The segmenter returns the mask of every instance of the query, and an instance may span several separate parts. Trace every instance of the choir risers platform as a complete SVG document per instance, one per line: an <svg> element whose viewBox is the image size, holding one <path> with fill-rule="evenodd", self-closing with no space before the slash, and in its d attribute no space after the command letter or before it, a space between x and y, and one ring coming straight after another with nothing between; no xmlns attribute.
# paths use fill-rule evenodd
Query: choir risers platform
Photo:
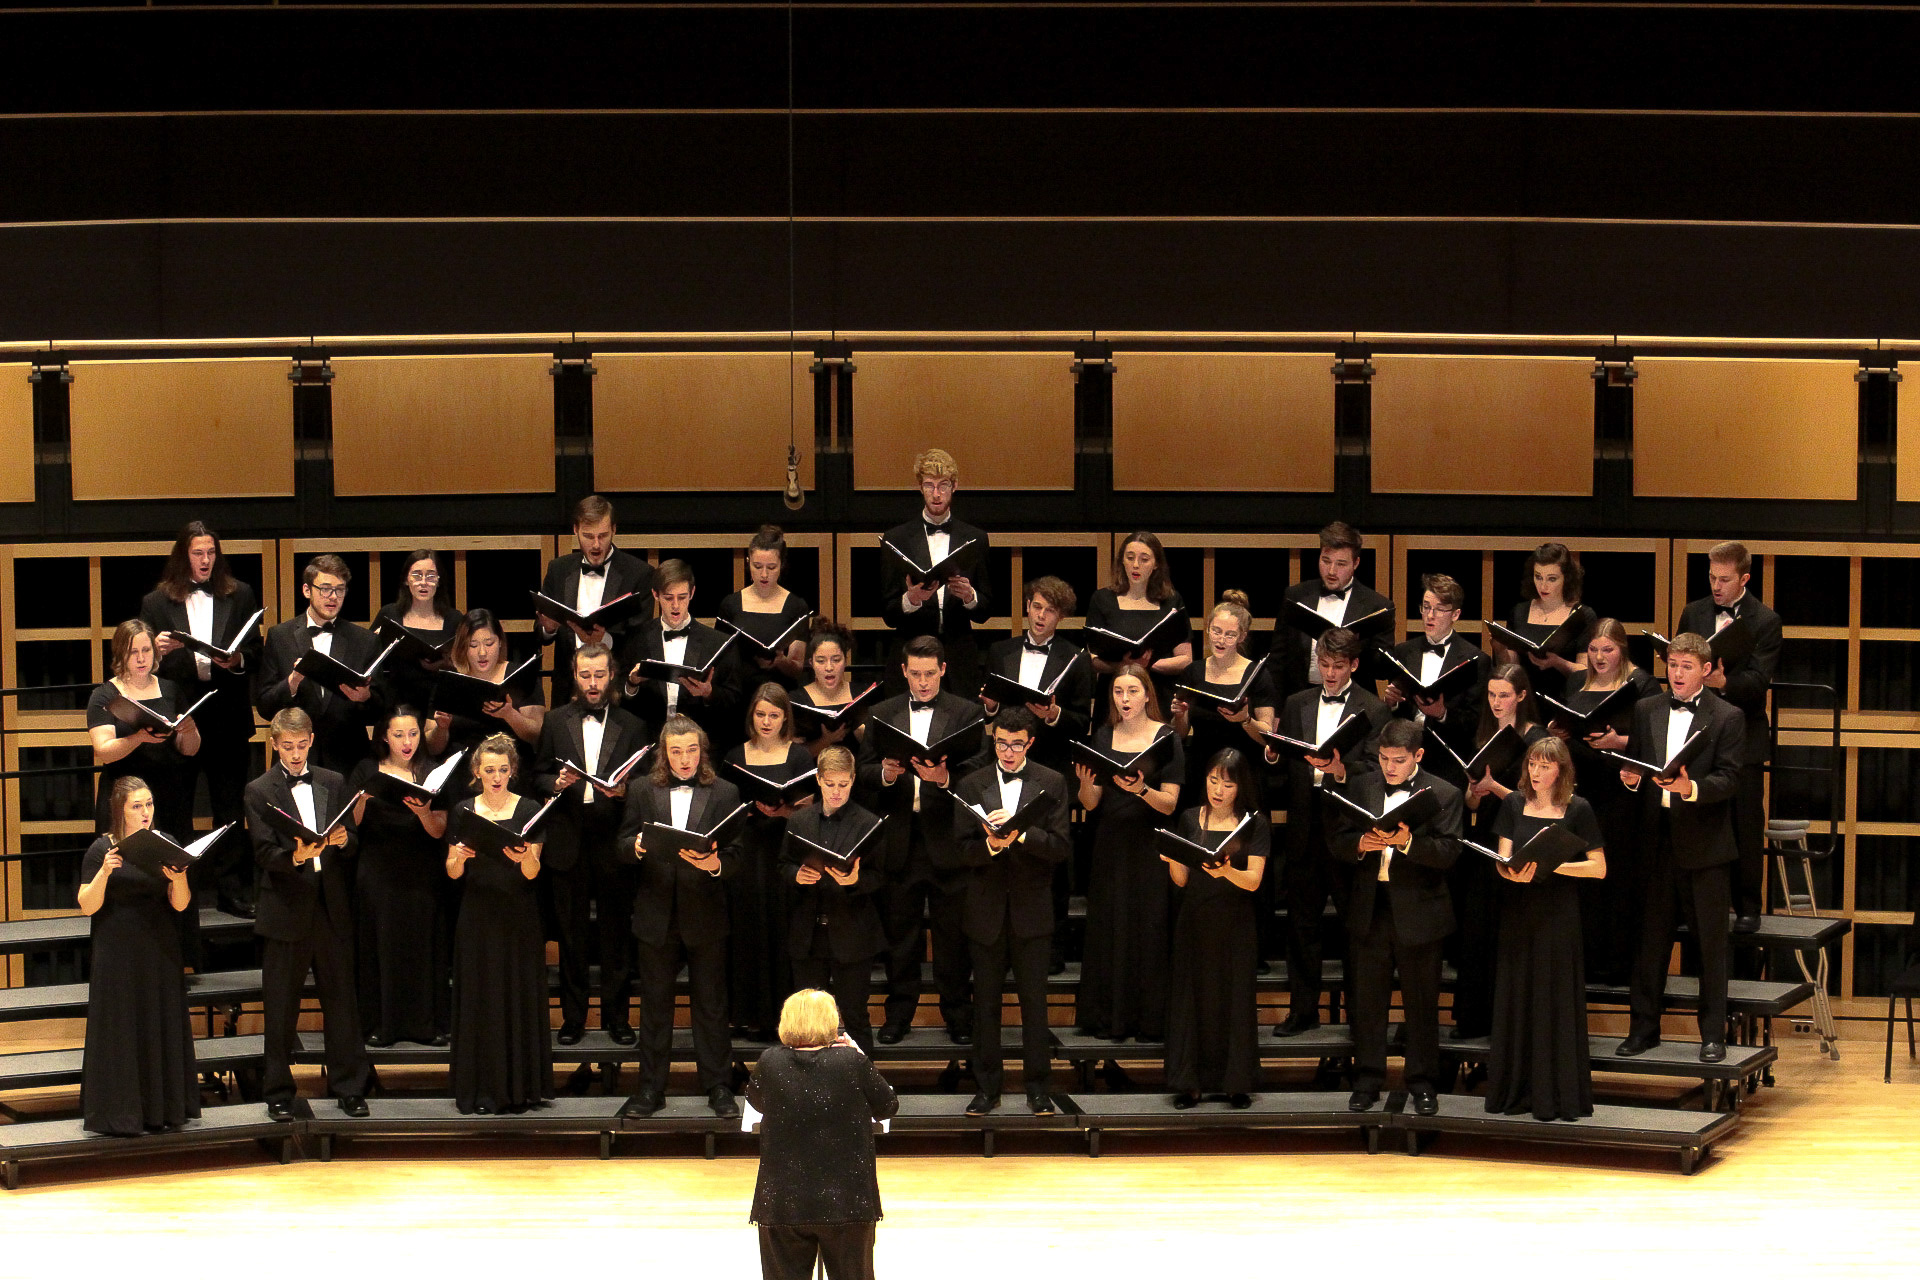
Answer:
<svg viewBox="0 0 1920 1280"><path fill-rule="evenodd" d="M0 1055L0 1092L79 1084L82 1076L83 1049L69 1049ZM259 1035L200 1038L194 1042L196 1061L203 1073L222 1073L260 1064L264 1056L264 1037ZM9 1110L0 1104L0 1115Z"/></svg>
<svg viewBox="0 0 1920 1280"><path fill-rule="evenodd" d="M1403 1111L1391 1126L1405 1131L1407 1154L1418 1155L1430 1135L1442 1133L1473 1134L1517 1141L1668 1150L1678 1154L1682 1174L1691 1175L1713 1144L1733 1131L1741 1121L1738 1113L1596 1105L1592 1116L1574 1120L1540 1121L1530 1115L1510 1116L1487 1113L1483 1099L1469 1095L1440 1094L1438 1115L1423 1118Z"/></svg>
<svg viewBox="0 0 1920 1280"><path fill-rule="evenodd" d="M999 1108L982 1116L968 1116L965 1111L969 1097L955 1094L898 1094L899 1110L891 1123L891 1133L979 1133L984 1157L994 1156L996 1135L1003 1132L1074 1131L1079 1127L1080 1111L1071 1095L1050 1094L1056 1110L1052 1115L1033 1115L1021 1090L1007 1091Z"/></svg>
<svg viewBox="0 0 1920 1280"><path fill-rule="evenodd" d="M83 1018L88 1006L88 984L80 983L20 987L0 990L0 1022L23 1021L47 1018ZM263 992L261 970L253 969L186 974L187 1003L190 1008L236 1007L245 1002L260 1000ZM307 989L310 993L314 986L309 978Z"/></svg>
<svg viewBox="0 0 1920 1280"><path fill-rule="evenodd" d="M598 1138L600 1159L612 1156L614 1136L625 1125L620 1113L627 1100L621 1097L562 1097L519 1114L462 1115L450 1098L373 1097L367 1100L369 1116L361 1120L347 1117L330 1098L304 1102L298 1124L300 1136L312 1138L319 1160L332 1160L335 1138L427 1138L529 1136L544 1137L589 1136ZM700 1098L700 1108L714 1124L729 1124L712 1116Z"/></svg>
<svg viewBox="0 0 1920 1280"><path fill-rule="evenodd" d="M1394 1109L1402 1095L1390 1095L1365 1113L1348 1110L1348 1093L1338 1092L1253 1093L1251 1106L1236 1110L1224 1101L1208 1099L1185 1111L1174 1108L1168 1094L1073 1094L1068 1099L1078 1114L1080 1127L1085 1131L1088 1155L1099 1156L1103 1131L1185 1131L1214 1128L1281 1130L1351 1130L1364 1136L1370 1154L1379 1151L1380 1133L1394 1124Z"/></svg>
<svg viewBox="0 0 1920 1280"><path fill-rule="evenodd" d="M1621 1037L1589 1036L1590 1068L1595 1072L1700 1080L1705 1110L1737 1110L1743 1091L1752 1092L1779 1057L1777 1046L1770 1044L1754 1046L1728 1045L1725 1060L1709 1064L1699 1059L1700 1044L1696 1041L1665 1040L1648 1051L1632 1057L1620 1057L1616 1053ZM1491 1057L1490 1041L1485 1037L1441 1040L1441 1060L1458 1065L1486 1062Z"/></svg>
<svg viewBox="0 0 1920 1280"><path fill-rule="evenodd" d="M15 954L87 944L90 940L91 916L71 915L0 923L0 954ZM202 936L209 939L252 935L254 921L210 908L202 908L199 913Z"/></svg>
<svg viewBox="0 0 1920 1280"><path fill-rule="evenodd" d="M300 1134L297 1125L269 1121L264 1106L254 1103L211 1107L177 1131L130 1137L104 1137L84 1132L79 1118L0 1126L0 1177L9 1191L17 1189L21 1167L29 1163L86 1158L132 1156L167 1150L261 1142L284 1164L294 1159Z"/></svg>

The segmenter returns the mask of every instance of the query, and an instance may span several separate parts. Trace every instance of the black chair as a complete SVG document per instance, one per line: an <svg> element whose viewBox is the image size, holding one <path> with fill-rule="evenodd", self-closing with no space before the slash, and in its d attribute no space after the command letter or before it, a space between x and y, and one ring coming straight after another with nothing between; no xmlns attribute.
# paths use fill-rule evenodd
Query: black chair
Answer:
<svg viewBox="0 0 1920 1280"><path fill-rule="evenodd" d="M1916 1057L1915 1039L1914 998L1920 995L1920 963L1910 966L1895 979L1889 988L1889 1003L1887 1019L1885 1061L1885 1082L1891 1082L1891 1074L1897 1002L1904 998L1910 1061Z"/></svg>

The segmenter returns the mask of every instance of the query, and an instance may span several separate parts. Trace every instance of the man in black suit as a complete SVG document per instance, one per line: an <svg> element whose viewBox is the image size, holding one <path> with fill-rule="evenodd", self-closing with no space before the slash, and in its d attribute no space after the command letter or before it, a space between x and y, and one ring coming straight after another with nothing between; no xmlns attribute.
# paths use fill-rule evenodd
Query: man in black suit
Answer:
<svg viewBox="0 0 1920 1280"><path fill-rule="evenodd" d="M191 798L197 772L205 775L214 826L240 822L253 753L254 719L249 681L262 656L257 620L242 637L240 629L254 619L259 607L252 587L232 576L216 533L196 519L183 528L170 553L159 584L142 601L139 616L154 632L159 676L177 682L189 706L211 693L215 696L193 716L202 738L199 753L179 757L179 784ZM243 918L253 916L256 878L244 837L238 825L219 845L194 864L190 880L196 891L213 884L220 908ZM182 634L221 647L237 646L232 657L216 658L195 652L179 639Z"/></svg>
<svg viewBox="0 0 1920 1280"><path fill-rule="evenodd" d="M948 669L945 688L967 698L977 697L979 688L977 651L971 628L993 617L987 575L989 539L984 531L953 517L952 504L959 480L958 466L946 451L931 448L916 457L914 467L924 510L918 518L887 531L884 538L919 563L930 567L948 555L960 552L953 575L943 581L921 582L901 557L883 548L883 618L896 634L888 660L888 672L896 671L904 660L906 642L915 637L937 637L943 644ZM890 673L887 692L896 695L906 686Z"/></svg>
<svg viewBox="0 0 1920 1280"><path fill-rule="evenodd" d="M648 727L637 717L613 704L612 656L603 644L588 644L572 651L573 700L545 717L536 752L536 784L545 794L562 796L547 820L544 854L558 935L562 1022L557 1041L564 1046L578 1044L583 1037L589 1000L590 959L597 953L600 962L600 1023L617 1045L633 1045L637 1038L629 1023L634 877L633 863L615 850L629 782L607 787L587 780L573 765L579 765L597 777L606 777L649 743Z"/></svg>
<svg viewBox="0 0 1920 1280"><path fill-rule="evenodd" d="M613 506L598 494L582 497L573 510L573 529L578 551L557 557L549 563L540 590L542 594L583 614L629 594L647 596L653 589L653 570L646 560L615 548L616 525ZM555 708L565 705L572 697L570 655L579 645L598 644L619 655L627 633L640 622L630 619L588 630L543 616L536 617L542 643L555 643L552 697ZM643 610L640 621L649 614Z"/></svg>
<svg viewBox="0 0 1920 1280"><path fill-rule="evenodd" d="M384 708L374 686L356 687L344 683L329 689L295 669L308 650L319 649L350 668L364 672L383 648L372 632L340 617L351 578L350 568L337 556L330 553L316 556L305 565L302 593L309 603L303 613L268 630L261 662L255 705L262 717L270 719L291 706L306 712L315 729L314 757L318 763L344 774L372 751L367 728L377 721Z"/></svg>
<svg viewBox="0 0 1920 1280"><path fill-rule="evenodd" d="M999 1106L1003 1078L1002 1005L1006 975L1011 966L1021 1010L1023 1043L1023 1082L1030 1110L1037 1115L1052 1114L1046 989L1054 918L1051 889L1054 868L1071 853L1068 825L1070 791L1062 774L1028 758L1038 725L1030 708L1016 705L999 710L991 732L995 764L964 777L954 791L954 840L947 850L962 878L955 890L962 898L961 923L969 943L974 989L975 1074L979 1087L967 1114L983 1115ZM995 835L979 817L998 825L1043 795L1045 799L1023 824Z"/></svg>
<svg viewBox="0 0 1920 1280"><path fill-rule="evenodd" d="M300 840L271 826L267 814L277 808L317 832L349 799L340 773L307 764L314 740L312 721L303 710L291 706L275 714L269 733L277 763L245 787L244 806L256 860L262 875L254 932L263 938L264 1095L272 1120L291 1121L296 1093L290 1065L299 1046L298 1027L305 979L312 970L323 1018L329 1090L346 1114L360 1119L368 1114L364 1099L372 1074L359 1027L352 946L351 879L346 861L357 850L350 817L318 844Z"/></svg>
<svg viewBox="0 0 1920 1280"><path fill-rule="evenodd" d="M1485 683L1492 663L1485 653L1455 630L1464 604L1464 591L1456 580L1446 574L1427 574L1422 577L1421 637L1404 641L1391 649L1392 657L1423 685L1429 685L1470 662L1473 668L1451 677L1450 686L1424 698L1406 684L1390 664L1383 665L1388 681L1382 690L1381 699L1397 718L1411 720L1445 736L1458 749L1473 742L1485 696Z"/></svg>
<svg viewBox="0 0 1920 1280"><path fill-rule="evenodd" d="M625 674L625 704L647 724L662 724L672 715L682 715L702 726L717 756L743 739L739 683L734 661L738 650L731 645L704 679L689 674L668 682L643 676L638 663L648 659L695 667L705 666L730 638L694 619L690 611L696 584L691 566L678 558L661 562L651 588L660 614L657 620L639 622L628 632L620 658Z"/></svg>
<svg viewBox="0 0 1920 1280"><path fill-rule="evenodd" d="M1385 1079L1389 1016L1396 966L1403 998L1406 1036L1403 1079L1418 1115L1434 1115L1438 1108L1435 1086L1440 1074L1438 1009L1443 939L1455 928L1446 873L1460 855L1464 805L1459 790L1420 769L1422 730L1407 721L1393 721L1380 731L1377 770L1362 775L1348 788L1347 796L1371 813L1384 813L1429 788L1440 806L1436 814L1385 835L1343 809L1331 841L1335 856L1355 865L1347 915L1353 996L1352 1025L1355 1047L1355 1078L1349 1109L1363 1112L1376 1104Z"/></svg>
<svg viewBox="0 0 1920 1280"><path fill-rule="evenodd" d="M1695 733L1705 734L1704 749L1669 782L1622 770L1622 783L1642 792L1641 854L1648 879L1640 945L1631 983L1631 1029L1617 1051L1622 1056L1635 1056L1660 1043L1662 1008L1676 912L1687 922L1698 945L1701 969L1698 1023L1702 1041L1700 1060L1713 1063L1724 1059L1728 970L1729 865L1737 862L1732 810L1739 786L1746 732L1741 710L1705 689L1713 665L1710 644L1698 634L1681 633L1669 644L1667 666L1670 694L1644 698L1635 705L1627 756L1637 760L1664 763Z"/></svg>
<svg viewBox="0 0 1920 1280"><path fill-rule="evenodd" d="M673 715L663 724L650 775L628 787L617 847L639 865L631 918L638 942L641 1021L639 1030L638 1089L626 1110L633 1115L653 1115L663 1104L669 1074L674 1008L674 982L683 964L689 973L691 1022L699 1082L715 1115L727 1119L739 1115L727 1081L731 1057L728 1016L727 941L730 929L725 881L739 869L741 823L715 831L741 803L735 786L715 776L706 732L685 715ZM647 823L716 835L705 850L649 849L644 842Z"/></svg>
<svg viewBox="0 0 1920 1280"><path fill-rule="evenodd" d="M888 938L888 991L884 1024L877 1037L882 1044L898 1043L910 1028L923 988L921 968L927 930L931 927L933 976L946 1029L955 1044L971 1043L972 1016L967 943L961 924L956 864L952 795L946 790L957 777L967 752L939 753L939 758L901 758L882 748L880 736L869 728L860 751L857 793L866 807L888 819L888 830L883 833L881 911ZM947 669L940 640L924 634L907 641L901 670L909 692L874 705L869 720L889 723L923 744L932 744L981 720L978 704L941 689Z"/></svg>
<svg viewBox="0 0 1920 1280"><path fill-rule="evenodd" d="M1683 611L1677 631L1713 638L1735 624L1748 633L1753 652L1714 663L1706 685L1743 713L1745 733L1738 790L1733 802L1732 818L1738 858L1731 868L1735 930L1756 930L1762 913L1766 858L1765 767L1770 754L1770 725L1766 701L1782 648L1782 622L1778 614L1748 591L1752 558L1742 543L1725 541L1708 552L1709 597L1690 602Z"/></svg>
<svg viewBox="0 0 1920 1280"><path fill-rule="evenodd" d="M1375 737L1391 717L1384 704L1354 680L1364 646L1359 637L1340 627L1322 634L1315 648L1319 682L1289 696L1281 707L1277 732L1303 742L1321 743L1352 715L1366 716L1370 727L1367 741L1346 759L1338 752L1305 760L1289 757L1288 767L1286 836L1288 855L1283 866L1282 895L1287 910L1286 951L1290 1000L1289 1015L1274 1031L1279 1036L1295 1036L1320 1025L1319 1004L1323 988L1323 911L1330 896L1338 907L1342 899L1320 792L1323 786L1350 787L1356 777L1370 768ZM1278 764L1279 756L1268 747L1267 763Z"/></svg>
<svg viewBox="0 0 1920 1280"><path fill-rule="evenodd" d="M1320 531L1317 576L1290 585L1285 593L1276 646L1280 689L1287 694L1318 685L1321 679L1315 657L1314 636L1288 622L1286 605L1298 604L1320 615L1329 625L1344 627L1392 606L1389 600L1356 579L1363 548L1363 536L1346 522L1335 521ZM1362 665L1355 678L1371 693L1377 676L1362 653ZM1367 634L1392 629L1389 618L1366 624Z"/></svg>

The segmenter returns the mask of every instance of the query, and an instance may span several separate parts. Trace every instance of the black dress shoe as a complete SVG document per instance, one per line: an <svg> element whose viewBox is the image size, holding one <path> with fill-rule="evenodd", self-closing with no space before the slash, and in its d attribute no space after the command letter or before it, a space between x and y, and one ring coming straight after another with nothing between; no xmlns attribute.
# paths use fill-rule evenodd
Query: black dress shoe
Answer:
<svg viewBox="0 0 1920 1280"><path fill-rule="evenodd" d="M381 1049L391 1047L395 1042L394 1038L377 1034L369 1034L365 1039L366 1048Z"/></svg>
<svg viewBox="0 0 1920 1280"><path fill-rule="evenodd" d="M253 904L231 899L221 899L218 905L221 912L243 919L255 919L256 910Z"/></svg>
<svg viewBox="0 0 1920 1280"><path fill-rule="evenodd" d="M1289 1037L1296 1036L1320 1026L1318 1015L1309 1015L1303 1016L1290 1014L1288 1018L1274 1027L1275 1037Z"/></svg>
<svg viewBox="0 0 1920 1280"><path fill-rule="evenodd" d="M1052 1099L1046 1092L1039 1090L1028 1090L1026 1094L1027 1101L1030 1112L1035 1115L1050 1115L1055 1113L1055 1109Z"/></svg>
<svg viewBox="0 0 1920 1280"><path fill-rule="evenodd" d="M1758 930L1760 922L1759 915L1744 914L1736 917L1733 924L1733 931L1750 933Z"/></svg>
<svg viewBox="0 0 1920 1280"><path fill-rule="evenodd" d="M975 1095L968 1103L966 1109L966 1114L970 1116L983 1116L997 1109L1002 1101L998 1095L990 1097L983 1092Z"/></svg>
<svg viewBox="0 0 1920 1280"><path fill-rule="evenodd" d="M1101 1074L1104 1081L1110 1089L1117 1091L1130 1088L1134 1082L1117 1061L1108 1060L1103 1066Z"/></svg>
<svg viewBox="0 0 1920 1280"><path fill-rule="evenodd" d="M1637 1034L1629 1034L1615 1050L1616 1056L1628 1057L1637 1056L1661 1044L1659 1036L1648 1036Z"/></svg>
<svg viewBox="0 0 1920 1280"><path fill-rule="evenodd" d="M294 1118L294 1107L291 1101L277 1101L269 1101L266 1105L269 1119L276 1122L291 1122Z"/></svg>
<svg viewBox="0 0 1920 1280"><path fill-rule="evenodd" d="M1423 1116L1431 1116L1437 1114L1439 1108L1436 1092L1432 1086L1427 1084L1419 1084L1411 1087L1409 1092L1416 1114Z"/></svg>
<svg viewBox="0 0 1920 1280"><path fill-rule="evenodd" d="M1699 1055L1700 1061L1708 1063L1717 1063L1725 1060L1726 1054L1726 1046L1722 1041L1703 1041Z"/></svg>
<svg viewBox="0 0 1920 1280"><path fill-rule="evenodd" d="M1172 1104L1175 1109L1182 1110L1187 1110L1192 1108L1200 1102L1200 1096L1197 1092L1189 1091L1176 1094L1172 1099Z"/></svg>
<svg viewBox="0 0 1920 1280"><path fill-rule="evenodd" d="M341 1112L350 1118L360 1119L369 1117L369 1110L365 1098L360 1096L343 1096L338 1099L338 1105Z"/></svg>
<svg viewBox="0 0 1920 1280"><path fill-rule="evenodd" d="M472 1109L471 1114L483 1116L490 1116L494 1114L494 1108L488 1104L482 1103L476 1103Z"/></svg>
<svg viewBox="0 0 1920 1280"><path fill-rule="evenodd" d="M622 1108L620 1114L625 1117L649 1117L658 1113L664 1105L661 1096L649 1090L644 1090L629 1099Z"/></svg>
<svg viewBox="0 0 1920 1280"><path fill-rule="evenodd" d="M439 1032L428 1042L431 1047L446 1047L450 1046L450 1035L445 1032Z"/></svg>
<svg viewBox="0 0 1920 1280"><path fill-rule="evenodd" d="M1379 1102L1379 1091L1372 1089L1357 1089L1349 1096L1348 1107L1350 1111L1359 1112L1368 1111Z"/></svg>
<svg viewBox="0 0 1920 1280"><path fill-rule="evenodd" d="M724 1119L737 1119L740 1113L733 1094L723 1086L716 1086L708 1092L708 1103L715 1116Z"/></svg>
<svg viewBox="0 0 1920 1280"><path fill-rule="evenodd" d="M1067 961L1063 958L1056 957L1050 960L1048 972L1050 976L1058 976L1065 973L1067 965Z"/></svg>
<svg viewBox="0 0 1920 1280"><path fill-rule="evenodd" d="M900 1043L906 1036L910 1024L887 1021L875 1035L876 1041L881 1044L891 1045Z"/></svg>
<svg viewBox="0 0 1920 1280"><path fill-rule="evenodd" d="M971 1045L973 1039L971 1031L948 1028L949 1039L956 1045Z"/></svg>
<svg viewBox="0 0 1920 1280"><path fill-rule="evenodd" d="M637 1044L637 1033L631 1025L619 1022L606 1028L612 1042L621 1046L632 1046Z"/></svg>
<svg viewBox="0 0 1920 1280"><path fill-rule="evenodd" d="M1243 1093L1234 1093L1229 1096L1229 1105L1234 1109L1247 1109L1251 1107L1253 1100L1250 1094Z"/></svg>
<svg viewBox="0 0 1920 1280"><path fill-rule="evenodd" d="M578 1022L564 1022L556 1035L557 1044L564 1046L574 1046L580 1044L584 1036L584 1026Z"/></svg>

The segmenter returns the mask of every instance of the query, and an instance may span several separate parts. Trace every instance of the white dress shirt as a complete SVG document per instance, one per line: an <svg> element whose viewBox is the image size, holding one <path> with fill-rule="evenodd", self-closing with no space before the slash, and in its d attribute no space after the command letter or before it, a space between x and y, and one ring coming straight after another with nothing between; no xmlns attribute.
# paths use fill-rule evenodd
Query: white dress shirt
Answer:
<svg viewBox="0 0 1920 1280"><path fill-rule="evenodd" d="M945 521L937 532L926 535L929 566L936 564L948 554L951 546L951 537L948 531L952 516ZM942 583L936 590L931 600L943 616L947 587ZM902 612L915 612L920 606L902 597ZM930 524L931 519L923 510L921 519Z"/></svg>
<svg viewBox="0 0 1920 1280"><path fill-rule="evenodd" d="M583 753L585 758L582 762L589 770L597 774L601 768L600 760L606 726L603 720L592 716L583 716L582 723ZM591 783L586 783L582 803L588 805L595 802L597 793Z"/></svg>
<svg viewBox="0 0 1920 1280"><path fill-rule="evenodd" d="M1718 608L1716 619L1715 635L1736 620L1737 610L1748 594L1743 590L1741 596L1726 606Z"/></svg>
<svg viewBox="0 0 1920 1280"><path fill-rule="evenodd" d="M604 599L607 580L604 571L599 574L590 574L583 572L579 575L574 606L577 612L587 614L600 607ZM602 561L603 571L606 562Z"/></svg>
<svg viewBox="0 0 1920 1280"><path fill-rule="evenodd" d="M669 791L671 825L682 830L690 829L688 825L694 788L689 784L674 785Z"/></svg>
<svg viewBox="0 0 1920 1280"><path fill-rule="evenodd" d="M1419 787L1417 782L1419 771L1417 767L1406 783L1397 786L1387 785L1383 807L1383 815L1390 812L1409 799ZM1390 862L1397 849L1390 846L1381 850L1381 861L1377 879L1382 882L1390 881Z"/></svg>
<svg viewBox="0 0 1920 1280"><path fill-rule="evenodd" d="M687 631L692 627L690 618L686 629L677 635L666 635L664 621L662 622L663 638L663 658L667 663L684 664L688 641ZM668 715L675 714L682 687L678 679L667 682L665 696Z"/></svg>
<svg viewBox="0 0 1920 1280"><path fill-rule="evenodd" d="M930 738L933 707L918 710L910 710L908 730L910 735L924 746ZM920 811L921 789L921 779L909 762L907 768L912 777L913 793L913 809L916 813Z"/></svg>
<svg viewBox="0 0 1920 1280"><path fill-rule="evenodd" d="M184 603L188 621L188 632L195 638L207 643L213 643L213 596L205 589L191 589L188 593ZM195 651L193 655L198 678L203 681L212 679L212 664L210 658Z"/></svg>
<svg viewBox="0 0 1920 1280"><path fill-rule="evenodd" d="M1667 734L1662 762L1670 760L1690 736L1695 718L1694 711L1670 709ZM1671 808L1676 794L1663 788L1661 792L1661 804L1663 808ZM1697 794L1697 781L1690 785L1690 794L1685 798L1692 800ZM1696 694L1695 702L1704 695Z"/></svg>
<svg viewBox="0 0 1920 1280"><path fill-rule="evenodd" d="M319 826L314 805L313 788L309 781L290 785L290 791L296 810L296 815L309 830L317 831ZM309 862L315 872L321 869L321 857L317 855ZM307 767L311 771L311 761Z"/></svg>
<svg viewBox="0 0 1920 1280"><path fill-rule="evenodd" d="M1047 652L1035 653L1025 648L1023 643L1017 679L1024 686L1037 690L1043 688L1044 675L1050 654L1050 641Z"/></svg>

